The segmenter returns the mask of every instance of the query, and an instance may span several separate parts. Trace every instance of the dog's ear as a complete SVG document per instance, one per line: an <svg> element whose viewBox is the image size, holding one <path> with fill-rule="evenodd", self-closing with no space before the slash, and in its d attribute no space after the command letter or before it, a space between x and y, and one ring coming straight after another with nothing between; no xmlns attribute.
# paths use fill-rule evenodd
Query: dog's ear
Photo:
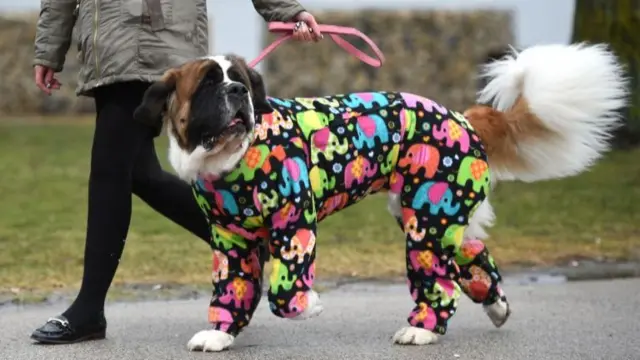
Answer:
<svg viewBox="0 0 640 360"><path fill-rule="evenodd" d="M170 69L163 75L162 79L152 84L145 92L141 103L135 110L133 116L136 121L155 127L162 128L162 115L166 108L167 97L175 90L179 71L175 69Z"/></svg>
<svg viewBox="0 0 640 360"><path fill-rule="evenodd" d="M247 67L247 71L252 91L252 100L255 113L260 115L272 113L274 110L269 103L267 99L266 91L264 83L261 75L255 70L251 68Z"/></svg>

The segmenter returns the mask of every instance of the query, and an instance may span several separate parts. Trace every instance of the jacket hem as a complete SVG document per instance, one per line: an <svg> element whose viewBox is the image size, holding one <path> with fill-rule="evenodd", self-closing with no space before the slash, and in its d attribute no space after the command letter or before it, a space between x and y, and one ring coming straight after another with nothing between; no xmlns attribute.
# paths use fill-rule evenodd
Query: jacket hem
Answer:
<svg viewBox="0 0 640 360"><path fill-rule="evenodd" d="M118 75L110 76L96 80L92 80L85 83L79 84L76 89L76 96L82 96L93 97L94 90L99 87L110 85L117 83L133 81L139 81L152 83L153 82L158 81L162 78L162 74L154 75L132 74L130 75Z"/></svg>

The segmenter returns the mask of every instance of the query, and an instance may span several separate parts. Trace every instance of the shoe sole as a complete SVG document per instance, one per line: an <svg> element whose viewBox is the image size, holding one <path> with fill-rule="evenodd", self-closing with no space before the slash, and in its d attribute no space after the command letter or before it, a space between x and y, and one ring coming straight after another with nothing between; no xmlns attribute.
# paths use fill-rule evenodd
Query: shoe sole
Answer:
<svg viewBox="0 0 640 360"><path fill-rule="evenodd" d="M86 335L76 339L72 340L55 340L44 337L32 336L30 338L42 344L50 344L54 345L63 344L70 344L94 340L101 340L106 338L106 329L98 332Z"/></svg>

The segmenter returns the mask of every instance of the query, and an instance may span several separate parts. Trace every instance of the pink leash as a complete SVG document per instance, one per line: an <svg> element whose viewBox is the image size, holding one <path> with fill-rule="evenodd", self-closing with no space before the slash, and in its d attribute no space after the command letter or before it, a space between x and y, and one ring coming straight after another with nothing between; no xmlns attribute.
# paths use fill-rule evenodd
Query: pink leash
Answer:
<svg viewBox="0 0 640 360"><path fill-rule="evenodd" d="M373 67L380 67L383 63L385 59L383 54L375 43L371 39L361 32L354 28L331 25L319 25L320 31L324 34L328 34L333 40L337 44L349 53L365 63ZM271 22L268 26L269 31L273 33L281 33L282 35L263 50L258 57L251 61L248 65L254 67L279 46L287 40L293 37L293 32L295 23ZM376 58L370 56L357 48L352 44L339 35L350 35L359 37L366 42L375 54Z"/></svg>

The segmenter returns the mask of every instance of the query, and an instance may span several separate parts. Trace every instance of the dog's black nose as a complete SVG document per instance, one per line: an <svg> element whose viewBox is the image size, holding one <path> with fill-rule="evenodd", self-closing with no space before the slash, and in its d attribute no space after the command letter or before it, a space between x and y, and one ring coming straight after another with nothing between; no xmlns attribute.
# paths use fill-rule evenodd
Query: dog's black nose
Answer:
<svg viewBox="0 0 640 360"><path fill-rule="evenodd" d="M248 93L248 91L247 87L242 84L237 82L232 82L228 87L228 93L231 94L240 96L244 95Z"/></svg>

